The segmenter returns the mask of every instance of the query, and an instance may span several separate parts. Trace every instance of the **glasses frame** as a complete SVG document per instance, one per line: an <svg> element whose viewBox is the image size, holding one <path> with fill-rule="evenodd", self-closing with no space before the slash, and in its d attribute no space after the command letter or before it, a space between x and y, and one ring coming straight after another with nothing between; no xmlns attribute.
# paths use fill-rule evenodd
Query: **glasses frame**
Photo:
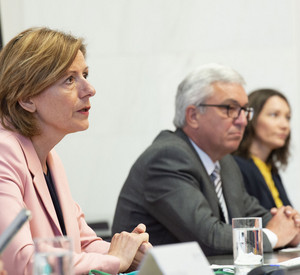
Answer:
<svg viewBox="0 0 300 275"><path fill-rule="evenodd" d="M227 104L202 104L202 103L196 106L201 107L209 107L226 108L227 110L227 116L230 118L236 119L239 118L240 115L242 110L244 110L247 121L250 121L253 117L254 113L254 109L251 107L244 107L238 106L234 107L233 105ZM230 110L236 110L239 109L237 113L237 116L232 116L232 113L231 115Z"/></svg>

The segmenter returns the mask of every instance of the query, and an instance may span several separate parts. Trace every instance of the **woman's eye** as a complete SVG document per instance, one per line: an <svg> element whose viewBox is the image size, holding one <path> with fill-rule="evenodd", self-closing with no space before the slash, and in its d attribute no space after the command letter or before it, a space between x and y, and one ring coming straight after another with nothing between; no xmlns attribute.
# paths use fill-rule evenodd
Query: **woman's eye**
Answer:
<svg viewBox="0 0 300 275"><path fill-rule="evenodd" d="M74 78L75 77L71 76L67 78L66 81L67 84L72 84L74 82Z"/></svg>
<svg viewBox="0 0 300 275"><path fill-rule="evenodd" d="M279 115L276 113L270 113L269 115L272 117L277 117Z"/></svg>
<svg viewBox="0 0 300 275"><path fill-rule="evenodd" d="M85 79L88 77L88 73L86 72L85 73L84 71L83 76Z"/></svg>

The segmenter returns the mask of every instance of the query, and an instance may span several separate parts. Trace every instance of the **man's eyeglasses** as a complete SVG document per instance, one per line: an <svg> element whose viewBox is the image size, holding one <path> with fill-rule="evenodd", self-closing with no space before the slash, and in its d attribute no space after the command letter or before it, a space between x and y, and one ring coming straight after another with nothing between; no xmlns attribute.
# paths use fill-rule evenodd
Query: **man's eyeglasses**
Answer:
<svg viewBox="0 0 300 275"><path fill-rule="evenodd" d="M254 109L251 107L243 107L231 105L219 104L200 104L197 106L206 107L212 107L225 108L227 111L227 116L231 118L236 119L239 117L242 110L245 112L245 115L247 119L247 121L250 121L252 118L254 113Z"/></svg>

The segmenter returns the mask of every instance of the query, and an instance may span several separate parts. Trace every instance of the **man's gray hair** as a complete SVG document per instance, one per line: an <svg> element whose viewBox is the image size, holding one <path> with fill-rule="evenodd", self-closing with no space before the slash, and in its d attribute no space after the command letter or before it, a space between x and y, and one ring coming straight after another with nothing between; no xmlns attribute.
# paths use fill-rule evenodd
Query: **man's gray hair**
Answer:
<svg viewBox="0 0 300 275"><path fill-rule="evenodd" d="M205 100L212 95L213 91L212 84L217 82L226 83L232 83L239 84L243 86L246 84L242 76L230 67L218 64L212 63L200 67L195 70L188 75L186 77L179 85L177 90L175 106L175 116L173 122L176 128L181 128L185 126L185 114L186 108L190 105L194 105L196 106L202 103L205 103Z"/></svg>

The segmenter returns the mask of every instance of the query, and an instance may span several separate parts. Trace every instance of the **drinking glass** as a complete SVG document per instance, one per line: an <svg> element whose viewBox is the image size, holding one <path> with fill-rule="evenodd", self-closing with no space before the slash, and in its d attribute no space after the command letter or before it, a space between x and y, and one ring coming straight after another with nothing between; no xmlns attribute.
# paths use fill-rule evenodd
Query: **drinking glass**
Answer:
<svg viewBox="0 0 300 275"><path fill-rule="evenodd" d="M241 275L246 274L252 269L263 264L263 244L262 223L262 219L259 217L252 217L248 218L232 218L233 238L233 251L235 270L235 274Z"/></svg>
<svg viewBox="0 0 300 275"><path fill-rule="evenodd" d="M73 275L72 248L72 242L70 238L63 236L58 237L48 238L40 238L34 239L34 245L35 249L34 258L34 275Z"/></svg>

